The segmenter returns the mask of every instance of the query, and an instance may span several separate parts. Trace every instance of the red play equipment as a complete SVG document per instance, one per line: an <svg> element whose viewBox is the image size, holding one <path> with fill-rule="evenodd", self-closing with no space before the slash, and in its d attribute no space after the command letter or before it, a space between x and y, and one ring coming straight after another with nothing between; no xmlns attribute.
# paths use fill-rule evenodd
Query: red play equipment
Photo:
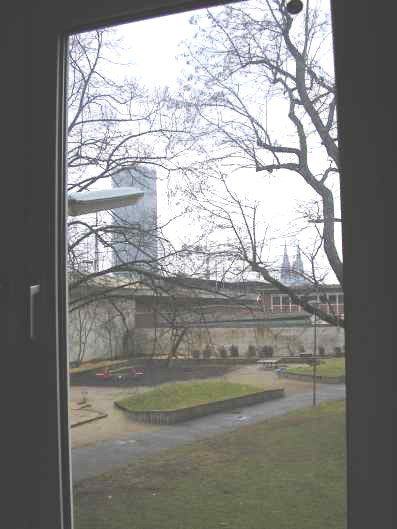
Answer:
<svg viewBox="0 0 397 529"><path fill-rule="evenodd" d="M115 379L120 380L124 380L127 378L138 378L144 375L145 373L143 368L129 367L126 374L121 374L117 372L111 372L108 368L104 368L102 372L96 373L96 376L104 380Z"/></svg>
<svg viewBox="0 0 397 529"><path fill-rule="evenodd" d="M102 372L96 373L96 376L103 379L109 379L113 376L110 373L109 368L105 368Z"/></svg>

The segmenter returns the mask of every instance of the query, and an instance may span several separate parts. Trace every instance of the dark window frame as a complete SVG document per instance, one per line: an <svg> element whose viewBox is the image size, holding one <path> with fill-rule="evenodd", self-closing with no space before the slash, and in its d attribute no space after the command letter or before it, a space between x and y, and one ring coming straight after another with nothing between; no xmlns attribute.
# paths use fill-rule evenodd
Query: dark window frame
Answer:
<svg viewBox="0 0 397 529"><path fill-rule="evenodd" d="M391 377L392 361L388 351L392 343L392 312L390 284L386 284L387 247L385 234L393 223L385 216L393 210L394 193L389 175L393 165L394 142L393 129L387 123L395 105L394 82L386 83L392 58L395 19L375 9L372 1L364 0L358 4L331 0L333 9L338 97L338 111L344 176L341 189L344 242L347 352L353 348L361 353L353 359L347 358L348 480L348 529L366 529L375 526L381 514L383 527L393 528L391 515L394 504L391 476L393 447L392 427L395 398ZM54 123L60 123L61 108L54 103L54 92L60 93L63 39L67 33L201 7L211 3L137 1L131 6L133 0L76 1L42 0L25 8L18 5L10 7L11 17L4 16L7 32L16 36L9 57L23 59L13 71L17 77L18 69L30 74L34 63L29 58L39 50L44 53L41 83L50 99L40 96L42 122L52 123L51 132L40 124L40 150L49 143L52 154L48 160L47 151L36 156L27 133L23 140L24 169L33 171L49 184L48 224L62 225L63 198L56 191L61 183L59 132L54 143ZM40 427L47 429L45 442L37 447L50 459L46 468L55 468L49 479L42 470L30 468L26 478L31 485L32 499L24 496L21 503L28 512L25 524L17 527L40 527L44 529L70 528L68 510L70 492L62 474L68 471L68 442L59 450L59 441L68 436L61 409L62 389L54 388L55 404L48 404L47 386L55 386L53 370L62 368L62 349L66 340L63 326L66 291L62 284L62 264L59 260L64 249L58 232L50 228L44 236L50 249L42 259L51 274L42 304L53 325L52 308L56 311L56 334L48 337L57 345L48 362L48 370L42 373L43 401L49 406L36 417ZM20 96L22 85L27 101L27 113L33 109L35 95L25 78L26 84L3 88L16 108L20 100L12 98L14 92ZM15 271L10 281L20 303L20 282L31 281L30 273L15 279ZM379 343L384 344L385 354L379 367L373 363L373 354ZM59 500L52 503L51 479L58 495L58 484L62 482L64 504ZM34 505L34 498L40 503L40 496L47 511L41 518ZM363 109L368 101L373 102L371 111L363 122ZM16 152L8 129L7 152ZM27 354L43 352L30 346ZM374 75L368 76L366 67L372 65ZM15 169L15 156L10 163L10 169ZM356 186L353 195L353 182L359 182L361 186ZM7 359L7 365L15 365L11 359ZM381 499L376 493L382 489ZM64 461L60 468L59 456Z"/></svg>

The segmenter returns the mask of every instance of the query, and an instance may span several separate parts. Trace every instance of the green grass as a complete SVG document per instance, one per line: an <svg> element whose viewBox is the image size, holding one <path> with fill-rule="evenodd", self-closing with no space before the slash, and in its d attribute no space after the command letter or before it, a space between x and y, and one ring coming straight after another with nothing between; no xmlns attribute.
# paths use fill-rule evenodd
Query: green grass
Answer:
<svg viewBox="0 0 397 529"><path fill-rule="evenodd" d="M317 375L334 377L341 376L345 375L345 358L334 358L332 359L323 360L321 364L316 367L316 371ZM299 374L312 374L314 369L310 366L300 367L295 367L291 366L286 370L290 373Z"/></svg>
<svg viewBox="0 0 397 529"><path fill-rule="evenodd" d="M165 411L174 410L207 403L250 394L264 390L261 388L244 384L240 384L223 381L198 381L189 383L179 383L165 384L152 390L117 401L117 404L128 411L148 411L152 410L161 411Z"/></svg>
<svg viewBox="0 0 397 529"><path fill-rule="evenodd" d="M75 529L320 529L344 529L346 525L345 442L344 402L334 402L272 419L262 423L246 426L232 432L132 461L130 465L98 477L86 480L74 487Z"/></svg>

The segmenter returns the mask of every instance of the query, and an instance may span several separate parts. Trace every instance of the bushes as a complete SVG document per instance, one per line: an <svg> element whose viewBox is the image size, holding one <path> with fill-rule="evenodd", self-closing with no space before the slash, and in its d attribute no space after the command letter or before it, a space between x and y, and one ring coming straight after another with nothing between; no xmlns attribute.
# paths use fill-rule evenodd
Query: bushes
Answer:
<svg viewBox="0 0 397 529"><path fill-rule="evenodd" d="M259 351L259 356L262 358L269 358L273 357L274 353L274 350L272 346L263 346Z"/></svg>
<svg viewBox="0 0 397 529"><path fill-rule="evenodd" d="M235 345L231 345L229 350L230 352L230 356L235 358L239 356L239 350L237 346Z"/></svg>
<svg viewBox="0 0 397 529"><path fill-rule="evenodd" d="M247 357L251 358L256 356L256 347L254 345L250 344L248 347L247 353Z"/></svg>
<svg viewBox="0 0 397 529"><path fill-rule="evenodd" d="M81 364L81 361L80 360L76 360L74 361L70 361L69 363L69 367L72 368L79 368Z"/></svg>
<svg viewBox="0 0 397 529"><path fill-rule="evenodd" d="M334 346L334 351L335 357L342 357L344 356L344 352L342 351L341 347L337 347L339 346L335 347Z"/></svg>
<svg viewBox="0 0 397 529"><path fill-rule="evenodd" d="M224 345L218 347L218 353L221 358L226 358L227 356L227 351Z"/></svg>
<svg viewBox="0 0 397 529"><path fill-rule="evenodd" d="M203 358L205 359L209 359L212 355L212 349L210 345L211 344L207 344L203 351Z"/></svg>

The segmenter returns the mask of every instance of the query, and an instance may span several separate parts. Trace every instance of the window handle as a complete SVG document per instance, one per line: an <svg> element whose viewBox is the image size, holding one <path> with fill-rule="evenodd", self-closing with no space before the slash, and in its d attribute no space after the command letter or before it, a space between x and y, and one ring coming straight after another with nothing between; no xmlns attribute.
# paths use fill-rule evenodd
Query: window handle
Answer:
<svg viewBox="0 0 397 529"><path fill-rule="evenodd" d="M29 335L31 340L33 341L36 339L35 330L35 298L40 292L40 285L31 285L29 289L30 311L29 317L30 321L29 322Z"/></svg>

